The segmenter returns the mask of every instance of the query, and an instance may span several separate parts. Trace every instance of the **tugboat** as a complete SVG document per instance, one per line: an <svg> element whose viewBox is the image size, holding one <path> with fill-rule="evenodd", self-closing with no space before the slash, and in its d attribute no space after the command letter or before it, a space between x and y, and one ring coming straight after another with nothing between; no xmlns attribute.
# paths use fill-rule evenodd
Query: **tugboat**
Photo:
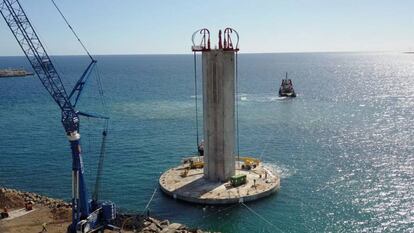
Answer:
<svg viewBox="0 0 414 233"><path fill-rule="evenodd" d="M285 79L282 79L282 81L281 85L279 89L279 96L282 97L296 97L296 94L293 88L293 85L291 79L288 79L288 74L286 71L286 75Z"/></svg>

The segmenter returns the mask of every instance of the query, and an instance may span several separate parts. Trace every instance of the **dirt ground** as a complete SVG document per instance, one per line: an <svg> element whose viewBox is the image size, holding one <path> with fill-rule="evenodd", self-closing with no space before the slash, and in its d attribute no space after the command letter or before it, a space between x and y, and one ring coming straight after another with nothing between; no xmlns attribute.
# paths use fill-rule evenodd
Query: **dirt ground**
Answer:
<svg viewBox="0 0 414 233"><path fill-rule="evenodd" d="M51 209L47 207L36 205L34 207L35 211L29 213L23 216L19 217L9 220L0 220L0 233L37 233L42 232L42 224L46 222L47 233L66 233L68 227L71 222L71 208L63 209ZM113 231L104 231L109 233Z"/></svg>
<svg viewBox="0 0 414 233"><path fill-rule="evenodd" d="M35 205L34 207L35 211L29 213L23 216L15 218L11 220L5 220L7 219L0 220L0 232L5 233L33 233L42 232L42 224L46 222L47 233L62 233L66 232L67 227L70 223L70 209L64 210L54 210L47 207Z"/></svg>
<svg viewBox="0 0 414 233"><path fill-rule="evenodd" d="M51 198L34 193L24 192L18 190L5 188L0 188L0 213L6 206L9 217L4 219L0 219L0 233L34 233L43 232L43 224L46 223L46 227L47 233L67 233L67 228L71 222L71 208L69 204L61 200ZM160 221L154 218L141 216L142 223L136 222L140 224L136 229L140 229L139 232L146 233L162 232L177 233L198 233L203 231L196 229L190 229L184 225L176 223L171 223L167 220ZM115 221L117 225L124 225L126 229L130 230L126 224L128 219L135 219L134 215L120 214ZM33 210L27 212L24 208L25 203L34 203ZM115 231L104 230L107 233L115 233ZM128 231L121 231L124 233L132 233Z"/></svg>

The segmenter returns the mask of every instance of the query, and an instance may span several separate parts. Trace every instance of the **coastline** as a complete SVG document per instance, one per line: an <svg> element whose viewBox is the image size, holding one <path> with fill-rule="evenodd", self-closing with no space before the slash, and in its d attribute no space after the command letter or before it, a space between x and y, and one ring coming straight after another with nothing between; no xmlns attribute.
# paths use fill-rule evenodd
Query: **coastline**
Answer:
<svg viewBox="0 0 414 233"><path fill-rule="evenodd" d="M0 232L9 233L32 232L41 232L43 223L46 223L48 233L61 233L66 232L67 227L71 222L71 204L59 199L50 198L36 193L28 192L4 187L0 187L0 207L2 212L5 207L10 214L9 218L0 219ZM123 232L129 232L152 233L156 232L165 233L209 233L198 229L192 229L182 224L176 223L170 223L169 220L160 220L152 217L132 214L127 214L119 213L113 224L124 228ZM27 202L33 203L33 210L27 212L24 208ZM118 232L108 230L107 232Z"/></svg>

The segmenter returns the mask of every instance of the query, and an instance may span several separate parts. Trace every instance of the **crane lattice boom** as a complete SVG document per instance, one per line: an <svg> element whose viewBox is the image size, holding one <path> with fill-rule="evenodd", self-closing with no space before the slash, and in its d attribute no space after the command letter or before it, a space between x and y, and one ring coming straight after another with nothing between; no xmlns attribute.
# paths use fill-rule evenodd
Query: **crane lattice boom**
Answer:
<svg viewBox="0 0 414 233"><path fill-rule="evenodd" d="M106 229L117 229L109 224L116 216L115 204L109 201L103 202L97 200L99 183L105 149L105 143L107 124L104 131L99 164L96 191L94 195L94 199L89 199L84 176L79 129L79 115L104 119L109 118L75 111L75 108L84 86L96 62L88 52L91 62L82 75L68 96L60 77L38 36L18 0L0 0L0 12L38 77L45 88L61 110L62 116L62 122L70 142L72 157L72 224L68 227L68 232L73 233L86 233L100 231ZM80 39L75 35L80 43Z"/></svg>
<svg viewBox="0 0 414 233"><path fill-rule="evenodd" d="M2 15L19 44L33 68L43 85L61 109L62 113L62 122L64 125L65 129L68 134L79 130L79 120L77 115L71 104L60 77L49 57L37 34L32 26L18 0L3 0L0 4L0 11Z"/></svg>

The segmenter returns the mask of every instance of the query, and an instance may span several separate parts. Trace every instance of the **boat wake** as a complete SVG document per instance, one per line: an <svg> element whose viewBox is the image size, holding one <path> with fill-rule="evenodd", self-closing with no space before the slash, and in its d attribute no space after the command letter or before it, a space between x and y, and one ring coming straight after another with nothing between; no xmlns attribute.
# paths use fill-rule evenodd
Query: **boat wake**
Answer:
<svg viewBox="0 0 414 233"><path fill-rule="evenodd" d="M255 94L239 94L237 97L239 101L244 102L253 102L266 103L278 101L286 99L288 97L280 97L276 95L272 94L259 94L261 95Z"/></svg>
<svg viewBox="0 0 414 233"><path fill-rule="evenodd" d="M237 95L237 99L241 102L253 102L266 103L279 101L284 100L289 98L287 97L280 97L277 95L271 93L265 94L251 94L241 93ZM195 95L191 95L190 98L193 99L197 97ZM202 95L197 95L198 100L199 99L202 99Z"/></svg>
<svg viewBox="0 0 414 233"><path fill-rule="evenodd" d="M296 173L296 169L293 168L283 164L271 163L266 162L262 164L271 172L277 174L282 178L287 178L292 176Z"/></svg>

